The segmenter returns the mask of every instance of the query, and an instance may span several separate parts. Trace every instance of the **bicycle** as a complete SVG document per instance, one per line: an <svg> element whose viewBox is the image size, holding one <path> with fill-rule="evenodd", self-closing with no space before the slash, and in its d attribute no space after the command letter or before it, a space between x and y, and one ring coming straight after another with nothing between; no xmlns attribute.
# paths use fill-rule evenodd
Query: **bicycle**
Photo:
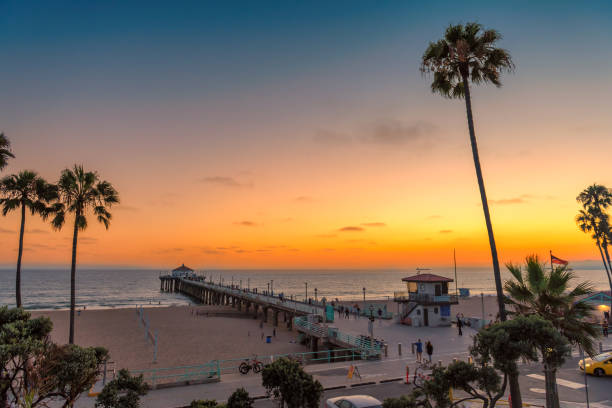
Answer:
<svg viewBox="0 0 612 408"><path fill-rule="evenodd" d="M424 359L420 361L417 361L418 365L418 369L419 368L423 370L431 370L435 367L435 363L429 361L429 360Z"/></svg>
<svg viewBox="0 0 612 408"><path fill-rule="evenodd" d="M239 368L239 372L244 375L248 374L250 370L254 370L252 371L257 374L258 373L263 369L263 363L257 359L256 355L251 361L251 359L247 359L240 364Z"/></svg>

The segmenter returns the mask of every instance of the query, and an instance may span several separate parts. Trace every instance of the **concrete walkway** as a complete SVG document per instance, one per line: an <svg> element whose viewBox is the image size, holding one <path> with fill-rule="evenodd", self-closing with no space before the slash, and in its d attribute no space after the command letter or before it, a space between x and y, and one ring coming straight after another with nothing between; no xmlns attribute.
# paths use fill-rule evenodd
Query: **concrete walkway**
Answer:
<svg viewBox="0 0 612 408"><path fill-rule="evenodd" d="M388 356L376 361L356 361L355 363L362 378L347 379L347 375L351 362L340 362L328 364L318 364L306 366L305 370L313 375L326 388L346 386L347 387L362 383L377 383L387 380L405 378L408 365L411 379L417 365L416 356L412 354L410 345L419 338L424 342L429 339L434 345L433 361L448 364L455 358L465 360L468 356L468 350L476 331L468 328L464 329L463 336L459 336L455 327L443 327L437 328L423 327L417 328L399 325L391 321L377 320L374 324L374 337L385 340L389 345ZM252 397L265 396L265 390L261 385L261 375L250 373L246 375L234 374L222 376L222 382L169 388L150 391L141 401L141 406L153 408L169 408L187 406L193 399L213 399L224 402L239 386L245 388ZM362 317L358 319L340 319L329 325L350 333L367 335L368 319ZM77 408L94 408L95 398L83 397L76 404ZM612 337L605 339L601 339L603 350L612 349ZM402 344L402 355L399 355L397 343ZM531 401L537 405L542 405L540 401ZM572 355L577 356L577 350ZM405 392L410 392L408 386ZM592 402L591 407L597 407ZM575 404L565 406L579 406Z"/></svg>

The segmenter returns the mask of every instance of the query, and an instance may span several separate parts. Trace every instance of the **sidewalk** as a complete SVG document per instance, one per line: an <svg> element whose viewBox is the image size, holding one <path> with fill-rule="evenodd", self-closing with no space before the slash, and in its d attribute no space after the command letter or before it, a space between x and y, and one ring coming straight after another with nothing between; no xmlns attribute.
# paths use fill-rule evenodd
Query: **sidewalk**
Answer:
<svg viewBox="0 0 612 408"><path fill-rule="evenodd" d="M237 388L242 387L246 389L252 397L265 396L265 390L261 385L261 375L251 374L246 375L234 374L222 376L222 382L168 388L151 391L141 399L141 405L150 408L169 408L185 406L195 399L214 399L218 401L225 401ZM351 365L350 361L327 364L318 364L306 366L305 370L313 375L326 388L352 385L362 383L376 383L384 380L405 378L407 364L410 368L411 379L417 365L413 354L390 358L374 361L354 361L362 377L354 376L352 380L347 378L348 370ZM83 397L77 401L75 408L94 408L95 398L89 397ZM467 359L467 352L461 352L441 356L437 359L447 363L456 358Z"/></svg>

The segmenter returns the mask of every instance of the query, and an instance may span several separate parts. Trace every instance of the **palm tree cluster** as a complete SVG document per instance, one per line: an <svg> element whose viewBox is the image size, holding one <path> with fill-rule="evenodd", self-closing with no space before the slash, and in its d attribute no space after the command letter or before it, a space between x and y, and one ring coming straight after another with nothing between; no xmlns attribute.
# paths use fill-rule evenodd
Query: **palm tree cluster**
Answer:
<svg viewBox="0 0 612 408"><path fill-rule="evenodd" d="M433 93L438 93L447 98L461 98L465 100L470 141L490 246L500 315L501 320L505 320L505 310L503 300L502 284L497 251L483 177L475 132L471 102L470 83L477 85L489 83L501 88L500 76L504 72L514 71L514 64L508 51L496 47L496 43L503 37L497 30L486 29L480 24L472 22L467 24L450 25L446 30L443 38L435 42L431 42L422 57L421 70L422 74L433 74L433 81L430 86Z"/></svg>
<svg viewBox="0 0 612 408"><path fill-rule="evenodd" d="M572 288L570 282L577 277L566 265L555 267L551 265L551 269L547 270L546 265L540 261L536 255L527 256L524 268L510 263L506 266L514 279L505 282L504 287L506 294L504 300L510 307L510 316L522 315L526 316L537 315L549 321L567 340L571 345L580 347L591 356L596 353L595 340L599 335L599 331L590 322L593 317L594 307L588 303L579 301L593 293L593 285L589 282L581 282ZM545 364L544 369L547 387L547 407L559 408L559 399L556 387L556 367Z"/></svg>
<svg viewBox="0 0 612 408"><path fill-rule="evenodd" d="M63 169L56 185L48 182L34 171L26 170L0 178L0 205L3 217L14 211L20 211L21 217L16 274L16 307L22 307L21 284L21 274L26 218L27 214L38 215L44 220L51 218L51 226L56 230L61 230L68 215L73 215L74 220L72 245L70 307L69 343L74 344L74 318L76 303L76 269L78 232L86 229L88 224L87 217L89 210L108 230L112 217L110 210L113 204L119 203L119 196L112 184L101 179L95 171L85 171L82 165L74 165L72 169ZM0 133L0 170L6 165L8 158L15 157L10 150L10 142Z"/></svg>
<svg viewBox="0 0 612 408"><path fill-rule="evenodd" d="M612 194L611 190L602 185L593 184L582 191L577 197L577 201L582 207L576 217L576 222L579 229L585 233L591 234L592 239L594 240L599 251L609 283L611 292L612 292L612 261L611 263L608 247L612 240L612 231L607 210L612 204Z"/></svg>

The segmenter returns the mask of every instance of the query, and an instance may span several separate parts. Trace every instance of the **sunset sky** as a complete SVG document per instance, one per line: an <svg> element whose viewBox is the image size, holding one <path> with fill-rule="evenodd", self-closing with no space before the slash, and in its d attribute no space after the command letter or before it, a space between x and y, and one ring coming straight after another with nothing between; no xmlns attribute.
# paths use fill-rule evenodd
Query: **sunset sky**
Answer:
<svg viewBox="0 0 612 408"><path fill-rule="evenodd" d="M468 136L464 101L444 99L429 92L430 80L419 73L419 60L429 41L440 39L447 24L475 20L504 34L500 45L510 51L518 69L503 78L504 87L484 86L473 90L473 104L484 175L501 262L518 261L531 252L545 256L549 249L571 262L599 258L591 239L575 227L576 195L594 181L612 187L612 51L612 6L608 1L576 2L474 2L346 1L283 1L103 2L56 1L34 2L0 1L0 91L0 128L11 141L16 157L0 175L5 175L33 168L50 181L56 181L62 169L79 162L115 185L121 197L108 232L92 218L79 243L79 264L171 267L183 262L197 268L407 268L450 264L454 247L461 265L490 265L490 255ZM71 227L57 233L39 219L27 218L24 266L69 265ZM13 266L17 255L19 215L0 216L0 265Z"/></svg>

